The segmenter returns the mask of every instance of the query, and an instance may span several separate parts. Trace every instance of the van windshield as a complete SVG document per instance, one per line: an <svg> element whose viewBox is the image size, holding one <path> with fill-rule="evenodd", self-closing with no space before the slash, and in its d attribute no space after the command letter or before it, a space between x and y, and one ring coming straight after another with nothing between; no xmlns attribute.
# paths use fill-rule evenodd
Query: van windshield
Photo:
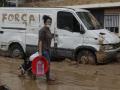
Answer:
<svg viewBox="0 0 120 90"><path fill-rule="evenodd" d="M82 21L84 23L88 30L92 30L101 29L103 28L95 18L91 13L87 12L77 12L77 14Z"/></svg>

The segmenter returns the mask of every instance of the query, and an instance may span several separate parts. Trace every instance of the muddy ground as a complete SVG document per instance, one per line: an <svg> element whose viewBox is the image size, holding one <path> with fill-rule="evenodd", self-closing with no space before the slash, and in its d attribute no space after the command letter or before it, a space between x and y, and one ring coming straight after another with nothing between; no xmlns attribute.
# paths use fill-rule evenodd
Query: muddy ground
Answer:
<svg viewBox="0 0 120 90"><path fill-rule="evenodd" d="M67 60L60 62L52 62L51 65L51 75L56 78L56 81L50 85L47 84L45 80L45 77L38 77L37 80L34 80L28 77L29 76L22 77L18 77L18 70L17 72L18 67L23 61L18 59L14 59L0 56L0 82L3 84L7 85L10 89L11 90L120 90L120 63L115 62L104 65L84 65L80 64L79 66L74 65L72 61Z"/></svg>

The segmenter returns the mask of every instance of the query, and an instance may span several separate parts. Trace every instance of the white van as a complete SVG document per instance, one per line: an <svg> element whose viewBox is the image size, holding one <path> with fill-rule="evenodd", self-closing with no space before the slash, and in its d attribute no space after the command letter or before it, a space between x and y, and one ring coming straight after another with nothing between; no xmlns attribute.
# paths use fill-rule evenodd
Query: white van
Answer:
<svg viewBox="0 0 120 90"><path fill-rule="evenodd" d="M39 30L43 27L43 21L42 19L43 15L47 15L51 17L52 18L52 22L51 31L54 35L51 46L51 57L56 58L60 57L65 58L69 58L77 60L77 61L85 64L90 63L88 64L102 63L107 62L111 57L115 56L117 52L120 48L120 41L118 37L114 34L105 29L103 29L95 18L91 15L89 11L81 9L75 8L0 8L0 49L5 51L9 51L10 55L13 57L22 57L26 54L31 54L37 51L38 35Z"/></svg>

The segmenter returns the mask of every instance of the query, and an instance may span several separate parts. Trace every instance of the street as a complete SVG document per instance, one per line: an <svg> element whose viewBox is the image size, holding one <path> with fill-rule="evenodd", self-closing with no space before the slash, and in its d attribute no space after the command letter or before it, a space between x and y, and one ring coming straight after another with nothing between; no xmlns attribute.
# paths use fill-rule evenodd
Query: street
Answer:
<svg viewBox="0 0 120 90"><path fill-rule="evenodd" d="M18 77L18 67L23 61L24 60L10 58L1 56L0 59L0 82L10 88L10 90L120 90L120 63L114 62L104 65L84 65L80 64L79 66L75 65L74 62L66 59L65 61L57 62L52 62L51 65L51 75L56 78L56 81L52 84L48 85L46 82L45 77L39 77L35 80L31 79L30 77L26 75L25 77Z"/></svg>

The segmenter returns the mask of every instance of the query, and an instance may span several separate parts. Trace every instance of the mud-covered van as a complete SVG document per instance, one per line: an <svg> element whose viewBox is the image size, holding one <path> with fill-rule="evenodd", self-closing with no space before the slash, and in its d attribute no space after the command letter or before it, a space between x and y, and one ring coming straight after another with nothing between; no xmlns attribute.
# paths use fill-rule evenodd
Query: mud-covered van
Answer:
<svg viewBox="0 0 120 90"><path fill-rule="evenodd" d="M107 60L111 60L107 58L115 57L117 52L120 48L120 41L118 37L114 34L103 28L99 23L93 16L89 11L83 9L73 8L0 8L0 49L6 51L8 51L12 58L13 57L24 57L25 53L26 55L30 54L29 55L37 51L38 35L39 30L43 27L43 22L42 18L44 15L48 15L52 18L52 22L51 31L54 36L52 40L51 49L51 57L54 58L70 58L78 61L79 62L86 64L90 64L103 63L109 61Z"/></svg>

